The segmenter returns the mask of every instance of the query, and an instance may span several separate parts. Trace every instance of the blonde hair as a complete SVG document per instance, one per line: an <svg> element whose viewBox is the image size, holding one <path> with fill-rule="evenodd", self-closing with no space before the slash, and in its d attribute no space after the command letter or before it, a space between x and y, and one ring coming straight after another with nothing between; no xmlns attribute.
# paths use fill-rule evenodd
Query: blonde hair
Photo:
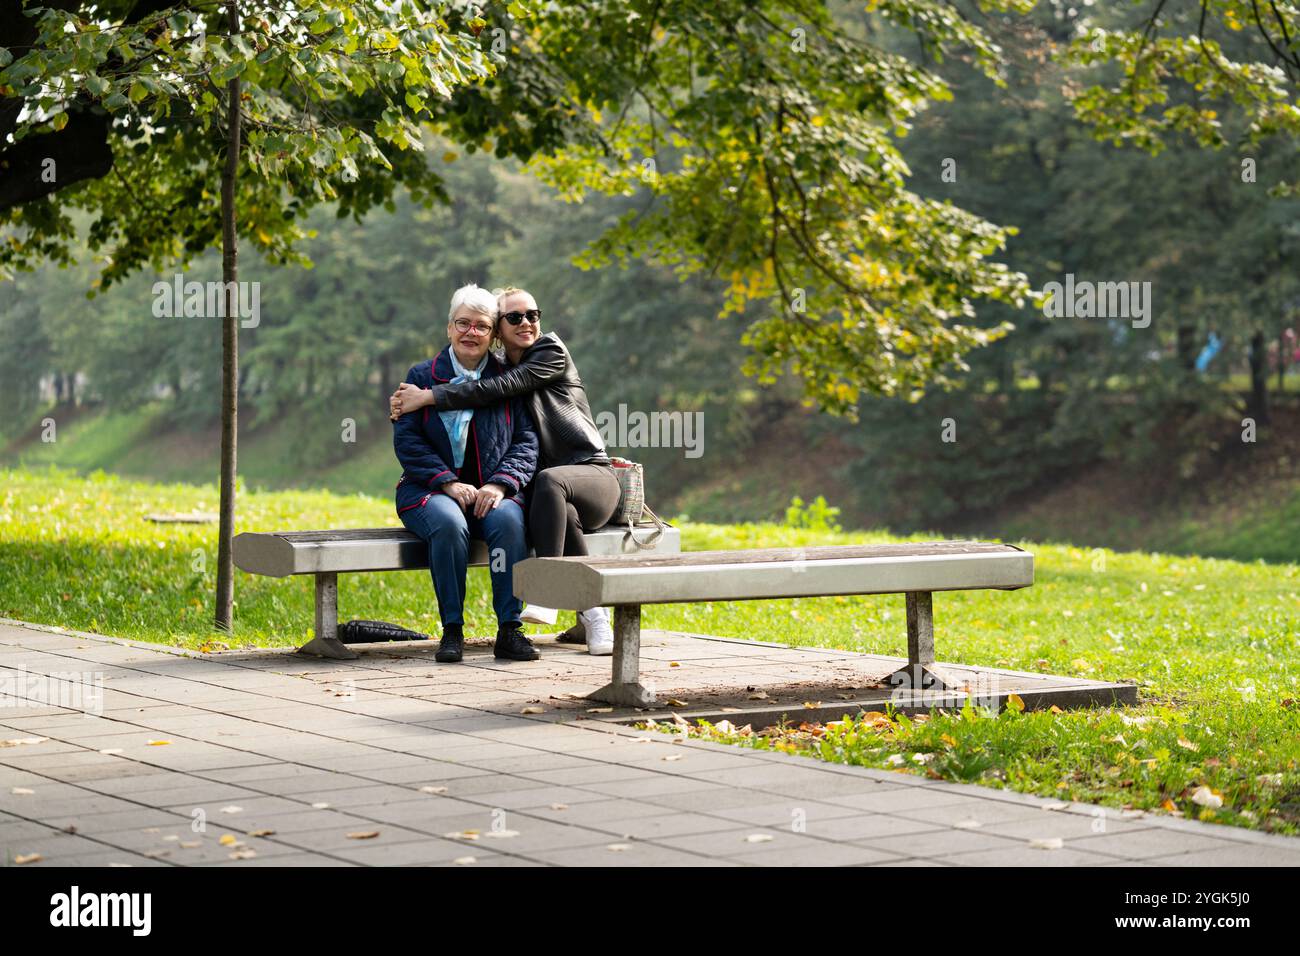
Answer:
<svg viewBox="0 0 1300 956"><path fill-rule="evenodd" d="M531 294L524 289L512 286L507 286L494 289L492 294L495 295L499 313L501 301L510 295L518 293Z"/></svg>

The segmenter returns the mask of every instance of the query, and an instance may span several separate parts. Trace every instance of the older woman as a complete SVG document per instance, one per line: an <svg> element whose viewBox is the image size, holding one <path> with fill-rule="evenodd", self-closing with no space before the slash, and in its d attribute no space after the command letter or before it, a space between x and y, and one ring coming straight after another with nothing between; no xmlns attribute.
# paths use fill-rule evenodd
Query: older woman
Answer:
<svg viewBox="0 0 1300 956"><path fill-rule="evenodd" d="M570 556L587 554L583 533L607 525L618 504L621 490L591 412L575 363L562 341L553 333L541 333L541 311L533 297L523 289L507 288L498 292L499 332L509 366L507 372L489 379L432 385L404 384L391 397L391 415L406 417L420 408L442 410L479 408L508 399L524 398L536 424L540 449L539 472L530 490L529 530L537 556ZM608 655L613 651L613 635L606 608L594 607L578 614L586 633L589 654ZM549 624L555 622L555 610L529 606L523 619Z"/></svg>
<svg viewBox="0 0 1300 956"><path fill-rule="evenodd" d="M396 490L397 513L405 526L428 543L430 572L439 608L443 634L435 656L439 662L461 662L463 651L463 608L470 537L487 542L494 608L498 623L494 657L516 660L534 660L541 656L521 630L521 602L513 595L512 565L528 556L522 491L534 476L539 444L530 414L518 398L502 398L472 409L431 411L399 418L394 425L394 450L404 470ZM452 296L447 331L451 343L433 359L411 367L405 382L418 389L491 380L505 371L488 350L496 329L497 302L489 291L468 284Z"/></svg>

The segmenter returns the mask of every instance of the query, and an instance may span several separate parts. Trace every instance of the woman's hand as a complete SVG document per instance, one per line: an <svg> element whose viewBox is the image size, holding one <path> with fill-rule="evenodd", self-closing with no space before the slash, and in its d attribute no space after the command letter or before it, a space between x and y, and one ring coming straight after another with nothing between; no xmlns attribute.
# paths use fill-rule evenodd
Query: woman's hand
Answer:
<svg viewBox="0 0 1300 956"><path fill-rule="evenodd" d="M506 491L500 484L488 483L478 490L475 497L474 512L475 517L482 519L490 511L496 508L503 499Z"/></svg>
<svg viewBox="0 0 1300 956"><path fill-rule="evenodd" d="M467 512L474 503L480 490L467 483L458 481L452 481L444 484L439 490L455 500L462 509Z"/></svg>
<svg viewBox="0 0 1300 956"><path fill-rule="evenodd" d="M424 406L433 404L432 389L423 389L410 383L402 383L390 398L390 419L395 421L404 414L414 411Z"/></svg>

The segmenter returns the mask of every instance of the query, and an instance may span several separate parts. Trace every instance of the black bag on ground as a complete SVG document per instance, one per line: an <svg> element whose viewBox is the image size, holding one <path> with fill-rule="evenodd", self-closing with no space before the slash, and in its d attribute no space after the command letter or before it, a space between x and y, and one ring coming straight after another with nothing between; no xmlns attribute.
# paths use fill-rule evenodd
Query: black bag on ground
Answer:
<svg viewBox="0 0 1300 956"><path fill-rule="evenodd" d="M355 619L347 622L339 627L338 636L340 641L345 644L399 641L430 640L428 635L401 627L387 622Z"/></svg>

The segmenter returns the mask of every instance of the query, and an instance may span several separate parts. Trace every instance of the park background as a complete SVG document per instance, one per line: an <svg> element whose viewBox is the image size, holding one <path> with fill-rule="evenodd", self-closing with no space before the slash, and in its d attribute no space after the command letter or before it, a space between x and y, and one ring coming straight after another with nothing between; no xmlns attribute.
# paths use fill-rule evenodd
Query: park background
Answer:
<svg viewBox="0 0 1300 956"><path fill-rule="evenodd" d="M1050 320L1032 306L980 303L975 326L1016 325L1006 337L971 352L951 387L856 399L856 415L832 415L809 405L795 377L765 383L746 373L745 331L765 306L719 315L730 281L635 258L624 267L580 268L572 262L592 239L647 202L641 192L564 202L519 162L476 153L426 132L425 160L444 184L447 201L425 206L402 195L358 218L316 209L300 248L311 268L243 257L240 279L261 282L261 324L241 331L238 530L396 524L390 497L397 476L385 399L408 367L443 346L449 293L466 282L528 287L575 356L596 411L704 413L704 454L690 459L679 449L612 449L647 464L649 504L683 526L685 548L836 544L941 534L1027 542L1038 558L1038 584L1016 595L954 595L943 602L944 656L953 661L1138 681L1144 704L1131 714L1107 712L886 724L884 733L828 746L819 732L784 745L884 767L895 754L939 753L928 774L1293 832L1300 820L1295 660L1300 520L1300 376L1294 332L1300 326L1299 201L1271 188L1296 168L1294 143L1285 138L1218 150L1175 138L1156 154L1102 141L1077 120L1066 92L1088 80L1052 54L1071 37L1078 10L1047 2L1028 14L991 14L980 25L1003 49L1007 85L1000 88L958 56L929 66L948 79L954 98L932 103L896 143L910 168L909 188L1018 230L998 258L1037 287L1061 278L1152 282L1155 320L1145 330L1099 319ZM183 267L123 275L99 292L103 257L82 244L67 267L47 263L0 286L0 467L0 616L196 647L301 643L311 623L309 583L237 576L234 633L211 629L213 528L148 524L151 511L215 511L220 429L220 322L154 318L152 285ZM902 612L883 598L655 608L646 626L897 654ZM344 584L344 615L384 618L428 631L436 624L424 576L403 574ZM916 37L894 33L854 5L832 4L843 23L885 48L913 51ZM472 625L489 626L486 582L475 571L468 608ZM184 268L187 279L219 280L220 255L208 250ZM356 423L356 441L343 441L345 419Z"/></svg>

